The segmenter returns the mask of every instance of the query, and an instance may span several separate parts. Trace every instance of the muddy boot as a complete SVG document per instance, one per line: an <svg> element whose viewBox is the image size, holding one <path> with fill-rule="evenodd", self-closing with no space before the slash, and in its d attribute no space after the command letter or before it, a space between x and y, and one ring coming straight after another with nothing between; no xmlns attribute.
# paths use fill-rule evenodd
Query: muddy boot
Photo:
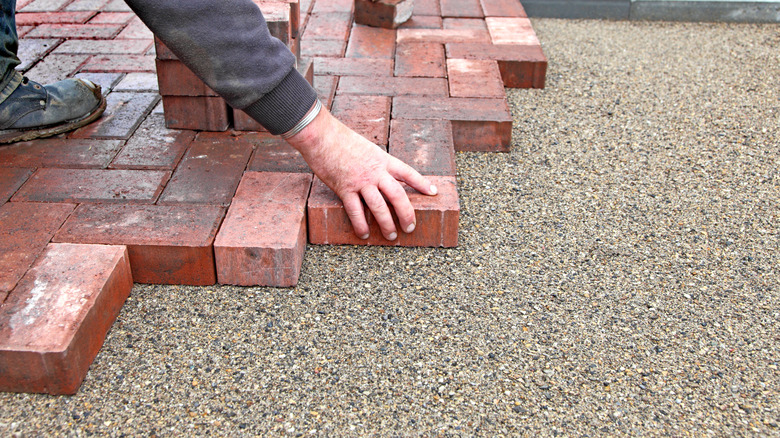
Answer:
<svg viewBox="0 0 780 438"><path fill-rule="evenodd" d="M84 79L68 79L44 86L30 80L18 73L0 94L0 144L47 137L70 131L88 124L100 117L105 110L106 102L98 85Z"/></svg>

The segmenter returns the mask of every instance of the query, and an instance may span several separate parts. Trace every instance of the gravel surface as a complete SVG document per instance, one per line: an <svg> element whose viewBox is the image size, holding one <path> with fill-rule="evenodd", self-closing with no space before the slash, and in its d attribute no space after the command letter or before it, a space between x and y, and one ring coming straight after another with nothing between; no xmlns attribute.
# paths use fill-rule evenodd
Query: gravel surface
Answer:
<svg viewBox="0 0 780 438"><path fill-rule="evenodd" d="M459 249L416 249L309 246L299 287L292 289L137 285L77 396L68 397L0 393L0 435L132 435L447 436L584 435L759 436L780 434L780 241L780 126L780 26L581 21L537 19L533 22L550 60L546 90L509 90L516 126L511 154L457 154L462 211Z"/></svg>

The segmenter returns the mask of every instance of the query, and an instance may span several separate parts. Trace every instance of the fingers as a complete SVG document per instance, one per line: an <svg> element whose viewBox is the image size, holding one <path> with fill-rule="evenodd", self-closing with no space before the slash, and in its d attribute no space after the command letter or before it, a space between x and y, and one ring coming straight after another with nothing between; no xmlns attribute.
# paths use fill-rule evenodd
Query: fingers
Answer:
<svg viewBox="0 0 780 438"><path fill-rule="evenodd" d="M393 177L406 183L413 188L421 193L428 195L436 195L438 191L436 186L434 185L410 166L390 155L388 163L388 171Z"/></svg>
<svg viewBox="0 0 780 438"><path fill-rule="evenodd" d="M379 181L379 189L389 202L396 214L400 226L403 231L410 234L416 226L415 213L414 209L405 191L399 182L392 177L389 176Z"/></svg>
<svg viewBox="0 0 780 438"><path fill-rule="evenodd" d="M361 190L361 194L367 206L376 220L379 227L385 239L392 241L397 238L397 234L394 222L388 206L378 188L373 186L368 186Z"/></svg>
<svg viewBox="0 0 780 438"><path fill-rule="evenodd" d="M342 196L342 202L349 219L357 236L362 239L368 239L369 235L369 227L367 223L362 203L359 196L355 193Z"/></svg>

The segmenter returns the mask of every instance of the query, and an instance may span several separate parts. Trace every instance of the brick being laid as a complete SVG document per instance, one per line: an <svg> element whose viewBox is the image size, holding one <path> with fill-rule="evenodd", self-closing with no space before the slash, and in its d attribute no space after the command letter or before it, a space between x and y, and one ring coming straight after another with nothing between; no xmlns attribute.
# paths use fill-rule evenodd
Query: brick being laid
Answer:
<svg viewBox="0 0 780 438"><path fill-rule="evenodd" d="M459 202L456 187L456 180L454 176L426 176L438 189L438 194L434 196L426 196L407 186L405 188L416 214L417 226L415 231L409 234L399 232L398 237L394 242L385 239L372 215L366 211L366 217L370 231L369 238L365 240L358 238L355 234L342 202L330 188L317 178L315 178L307 205L308 214L309 242L313 244L346 245L416 246L433 247L456 247L458 240ZM395 216L396 228L401 229Z"/></svg>

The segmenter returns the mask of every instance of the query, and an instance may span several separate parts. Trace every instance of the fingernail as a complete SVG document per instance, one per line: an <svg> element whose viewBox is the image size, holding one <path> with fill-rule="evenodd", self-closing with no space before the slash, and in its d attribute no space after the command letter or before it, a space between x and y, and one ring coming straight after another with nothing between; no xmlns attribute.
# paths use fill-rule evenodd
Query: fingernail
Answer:
<svg viewBox="0 0 780 438"><path fill-rule="evenodd" d="M369 238L369 233L366 233L366 234L359 236L359 238L365 240Z"/></svg>
<svg viewBox="0 0 780 438"><path fill-rule="evenodd" d="M406 230L406 233L412 233L415 229L416 225L413 223L409 225Z"/></svg>
<svg viewBox="0 0 780 438"><path fill-rule="evenodd" d="M388 236L388 240L392 241L396 240L397 236L398 235L394 232Z"/></svg>
<svg viewBox="0 0 780 438"><path fill-rule="evenodd" d="M435 185L431 185L430 187L430 191L432 195L436 195L438 192L438 190L436 186Z"/></svg>

